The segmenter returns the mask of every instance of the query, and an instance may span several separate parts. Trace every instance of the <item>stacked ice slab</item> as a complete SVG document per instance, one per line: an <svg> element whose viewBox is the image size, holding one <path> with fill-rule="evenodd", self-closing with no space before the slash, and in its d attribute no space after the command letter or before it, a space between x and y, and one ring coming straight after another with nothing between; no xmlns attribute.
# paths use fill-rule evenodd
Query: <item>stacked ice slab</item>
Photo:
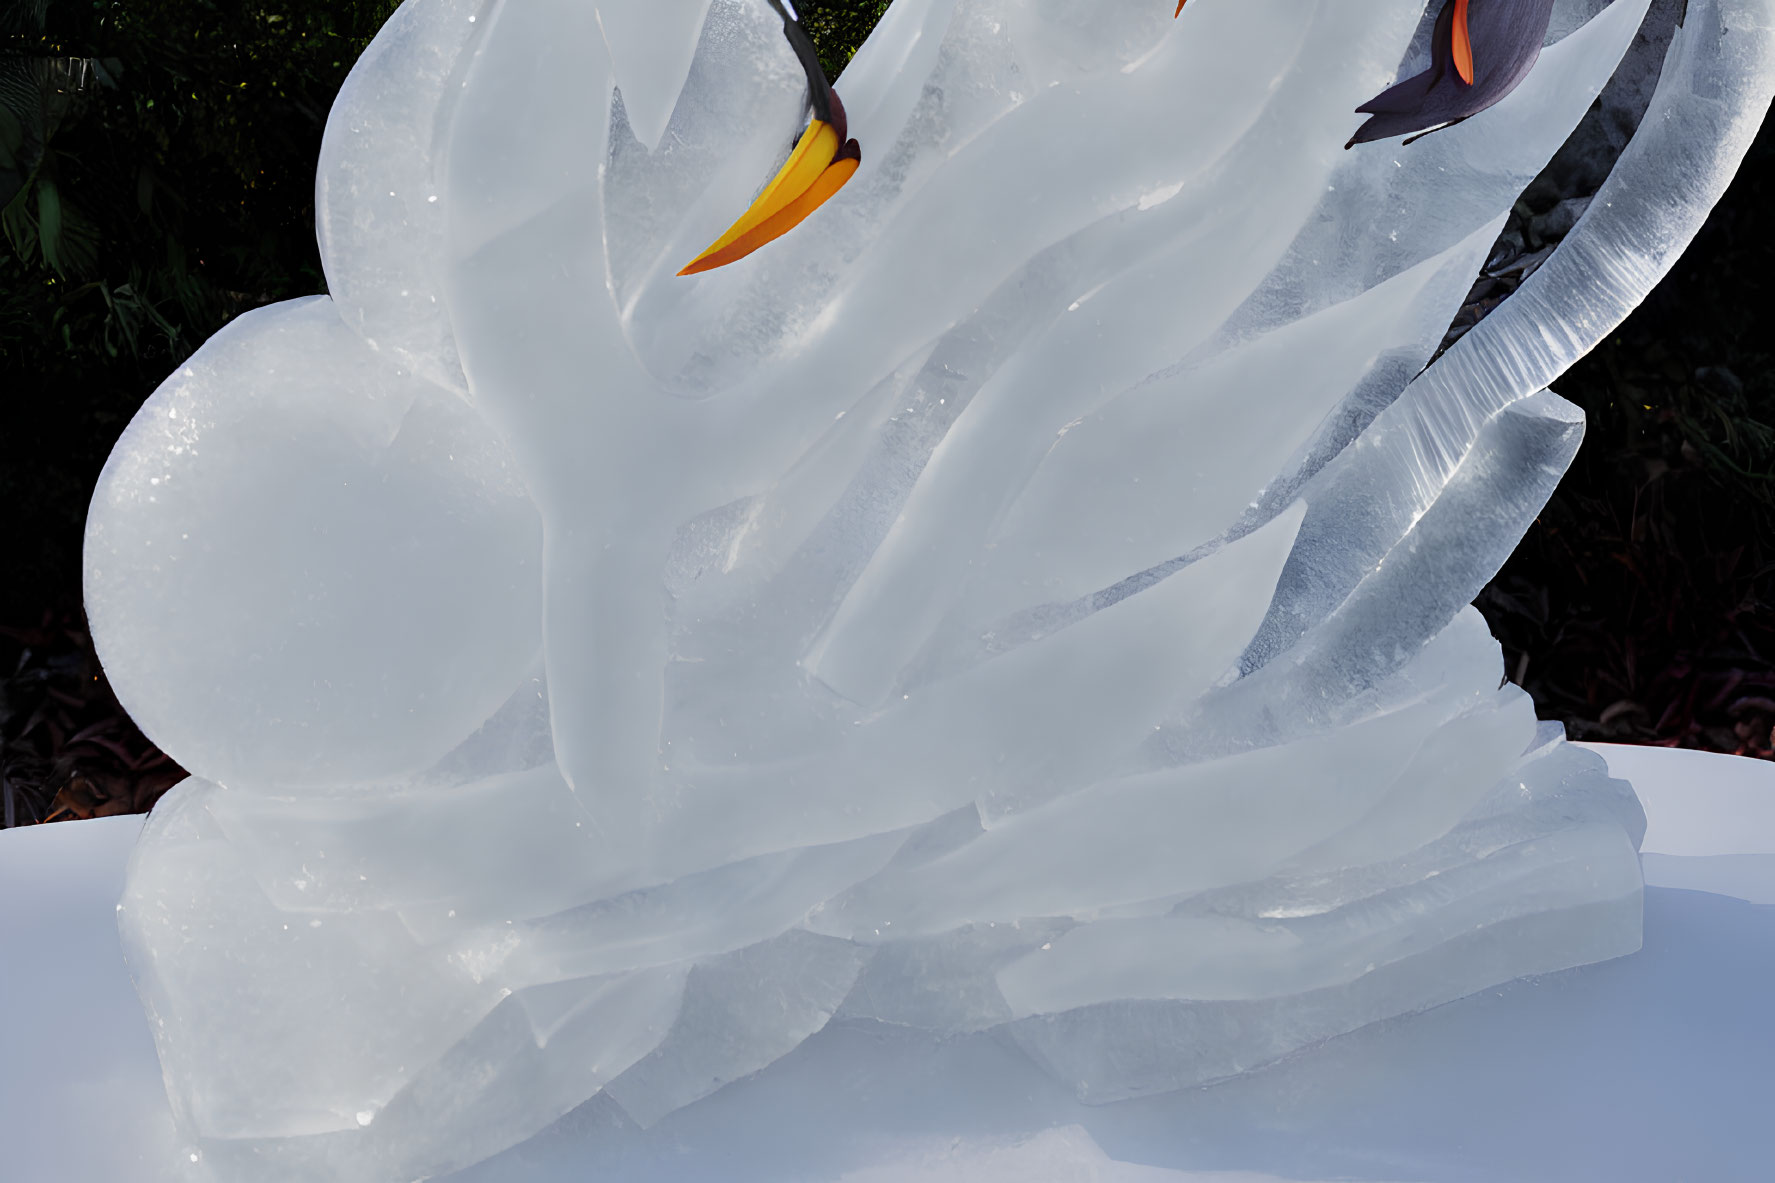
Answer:
<svg viewBox="0 0 1775 1183"><path fill-rule="evenodd" d="M1469 602L1520 536L1578 447L1582 418L1544 387L1641 299L1690 238L1746 148L1771 91L1771 0L1690 0L1644 124L1575 233L1507 304L1430 362L1515 197L1582 117L1640 27L1649 0L1564 4L1539 69L1500 107L1418 143L1343 148L1361 103L1424 53L1425 0L1196 0L1173 22L1170 0L899 0L838 83L865 158L853 183L798 230L738 264L691 280L674 274L743 209L803 126L803 78L764 0L408 0L358 64L332 112L318 173L318 223L330 294L246 314L204 346L144 407L111 457L88 524L88 607L112 684L148 733L195 774L153 814L134 860L120 921L193 1160L223 1179L408 1183L517 1143L603 1089L642 1124L766 1066L831 1021L906 1024L942 1033L1000 1028L1088 1098L1108 1100L1225 1077L1367 1022L1639 946L1641 813L1628 787L1542 729Z"/></svg>

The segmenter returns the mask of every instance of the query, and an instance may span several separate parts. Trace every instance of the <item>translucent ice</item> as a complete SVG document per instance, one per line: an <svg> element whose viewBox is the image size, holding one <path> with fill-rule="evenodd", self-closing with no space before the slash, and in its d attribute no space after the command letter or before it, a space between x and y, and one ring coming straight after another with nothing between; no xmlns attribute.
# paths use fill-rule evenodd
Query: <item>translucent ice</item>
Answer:
<svg viewBox="0 0 1775 1183"><path fill-rule="evenodd" d="M409 1181L487 1158L599 1093L644 1125L770 1063L831 1022L1002 1032L1088 1099L1111 1100L1234 1075L1312 1042L1509 979L1631 952L1639 943L1638 804L1596 759L1541 731L1469 601L1520 537L1579 444L1582 418L1545 388L1650 290L1725 186L1774 87L1775 0L1691 0L1640 129L1564 243L1514 296L1438 357L1435 352L1513 202L1583 116L1640 28L1649 0L1562 1L1539 66L1501 105L1417 143L1344 147L1361 104L1424 56L1425 0L1197 0L1175 21L1165 0L898 0L838 84L865 155L856 179L792 233L736 264L689 280L674 273L723 228L802 130L803 77L765 0L408 0L362 58L330 116L318 177L318 228L331 295L251 313L214 338L152 397L111 457L88 523L88 609L113 685L149 733L196 774L154 814L132 864L121 923L184 1133L223 1179Z"/></svg>

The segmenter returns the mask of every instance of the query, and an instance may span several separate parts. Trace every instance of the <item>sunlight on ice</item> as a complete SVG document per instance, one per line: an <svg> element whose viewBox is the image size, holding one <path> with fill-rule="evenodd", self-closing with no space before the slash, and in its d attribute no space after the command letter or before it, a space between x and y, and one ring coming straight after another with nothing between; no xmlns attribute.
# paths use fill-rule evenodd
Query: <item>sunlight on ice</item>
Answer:
<svg viewBox="0 0 1775 1183"><path fill-rule="evenodd" d="M1470 602L1539 510L1581 439L1582 417L1546 388L1671 265L1738 164L1771 87L1769 0L1691 0L1651 110L1587 217L1516 295L1436 355L1513 202L1585 114L1638 31L1649 0L1562 0L1540 65L1497 106L1417 143L1345 146L1364 103L1425 51L1425 1L1196 0L1176 22L1166 2L899 0L837 83L864 154L853 180L791 232L729 266L689 279L673 273L747 206L806 124L804 74L766 0L407 0L357 65L333 109L320 159L316 218L329 293L240 316L155 392L106 465L87 529L88 604L95 640L120 700L191 777L151 815L118 915L184 1135L219 1179L413 1179L484 1161L599 1094L643 1126L773 1063L832 1022L1002 1034L1087 1100L1108 1101L1238 1074L1330 1036L1531 974L1632 953L1640 943L1639 804L1596 758L1541 730ZM1085 1170L1102 1150L1051 1130Z"/></svg>

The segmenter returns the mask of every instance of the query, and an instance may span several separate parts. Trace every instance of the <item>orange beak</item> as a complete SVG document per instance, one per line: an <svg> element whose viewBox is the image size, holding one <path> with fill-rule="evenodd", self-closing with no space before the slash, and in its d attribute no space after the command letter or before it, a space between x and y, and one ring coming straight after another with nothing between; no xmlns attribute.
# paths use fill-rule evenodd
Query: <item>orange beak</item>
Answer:
<svg viewBox="0 0 1775 1183"><path fill-rule="evenodd" d="M1469 0L1456 0L1453 22L1452 47L1453 62L1462 81L1470 87L1474 81L1474 64L1468 17Z"/></svg>
<svg viewBox="0 0 1775 1183"><path fill-rule="evenodd" d="M792 230L839 191L856 172L862 157L857 140L847 138L847 119L843 104L827 79L816 50L791 0L768 0L783 21L784 33L806 74L813 119L781 169L740 218L712 244L677 274L693 275L735 262Z"/></svg>
<svg viewBox="0 0 1775 1183"><path fill-rule="evenodd" d="M692 275L724 266L748 255L796 227L844 186L859 167L860 157L855 140L841 143L839 130L830 123L817 118L811 122L785 164L740 218L719 238L677 274Z"/></svg>

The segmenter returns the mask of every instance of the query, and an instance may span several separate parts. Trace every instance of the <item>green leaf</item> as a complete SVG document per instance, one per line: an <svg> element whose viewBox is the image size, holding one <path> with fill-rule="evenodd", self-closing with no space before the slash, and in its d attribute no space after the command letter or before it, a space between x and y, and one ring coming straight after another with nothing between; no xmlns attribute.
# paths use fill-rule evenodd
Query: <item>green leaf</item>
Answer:
<svg viewBox="0 0 1775 1183"><path fill-rule="evenodd" d="M44 262L58 272L63 271L61 255L62 207L59 191L53 179L46 177L40 177L36 188L38 245Z"/></svg>
<svg viewBox="0 0 1775 1183"><path fill-rule="evenodd" d="M24 126L7 106L0 104L0 167L22 170L19 160L19 154L22 150L24 141Z"/></svg>
<svg viewBox="0 0 1775 1183"><path fill-rule="evenodd" d="M37 230L35 219L31 216L28 199L31 195L30 178L0 211L0 226L16 258L28 266L36 252Z"/></svg>

